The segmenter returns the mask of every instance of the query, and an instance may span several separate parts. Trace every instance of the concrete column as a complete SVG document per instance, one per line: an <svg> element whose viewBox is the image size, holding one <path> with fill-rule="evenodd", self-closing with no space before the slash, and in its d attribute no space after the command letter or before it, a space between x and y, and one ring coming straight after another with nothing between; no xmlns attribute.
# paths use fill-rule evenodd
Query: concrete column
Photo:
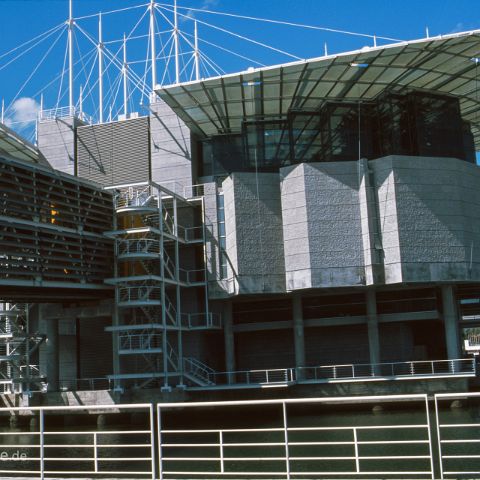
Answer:
<svg viewBox="0 0 480 480"><path fill-rule="evenodd" d="M292 301L292 309L294 337L295 357L295 363L297 380L302 380L304 377L304 373L301 369L301 367L305 367L306 363L305 344L302 299L300 295L294 295Z"/></svg>
<svg viewBox="0 0 480 480"><path fill-rule="evenodd" d="M233 321L233 314L232 301L228 300L224 303L223 316L224 339L225 349L225 363L226 371L231 372L235 371L236 366L235 363L235 346L234 342ZM234 383L235 380L233 375L229 375L229 383Z"/></svg>
<svg viewBox="0 0 480 480"><path fill-rule="evenodd" d="M445 334L448 359L456 359L460 358L458 323L457 321L458 315L457 303L454 289L452 285L445 285L441 287Z"/></svg>
<svg viewBox="0 0 480 480"><path fill-rule="evenodd" d="M48 384L48 391L59 391L59 338L58 319L55 314L56 312L49 309L49 305L39 305L39 331L46 335L46 340L40 347L39 355L40 369L41 373L46 375Z"/></svg>
<svg viewBox="0 0 480 480"><path fill-rule="evenodd" d="M366 292L366 301L367 321L370 363L373 364L378 364L381 362L379 333L376 300L376 293L374 289L368 289Z"/></svg>

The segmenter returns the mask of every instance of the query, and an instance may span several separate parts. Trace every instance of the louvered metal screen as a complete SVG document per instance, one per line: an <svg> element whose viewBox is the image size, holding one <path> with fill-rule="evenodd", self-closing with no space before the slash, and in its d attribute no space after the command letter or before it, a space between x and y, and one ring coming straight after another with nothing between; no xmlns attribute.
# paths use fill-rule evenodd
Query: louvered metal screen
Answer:
<svg viewBox="0 0 480 480"><path fill-rule="evenodd" d="M78 127L77 132L77 172L80 177L95 181L106 186L146 181L150 179L149 154L149 117L140 118L98 125Z"/></svg>

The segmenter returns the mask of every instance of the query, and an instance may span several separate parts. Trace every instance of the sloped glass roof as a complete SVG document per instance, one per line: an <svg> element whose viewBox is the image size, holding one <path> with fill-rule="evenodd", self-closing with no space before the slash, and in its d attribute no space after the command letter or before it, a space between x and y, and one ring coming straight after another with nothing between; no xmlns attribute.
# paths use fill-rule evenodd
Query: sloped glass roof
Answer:
<svg viewBox="0 0 480 480"><path fill-rule="evenodd" d="M24 160L36 163L47 165L46 161L35 146L19 136L4 124L0 123L0 155L4 155L8 157L20 160Z"/></svg>
<svg viewBox="0 0 480 480"><path fill-rule="evenodd" d="M455 96L459 98L463 119L471 122L477 149L480 149L480 63L480 30L461 33L371 48L367 47L357 51L242 72L204 80L156 88L156 92L194 132L204 137L225 133L236 133L241 131L243 119L266 116L283 116L291 109L317 109L326 101L352 101L371 100L386 90L400 92L412 90L422 90Z"/></svg>

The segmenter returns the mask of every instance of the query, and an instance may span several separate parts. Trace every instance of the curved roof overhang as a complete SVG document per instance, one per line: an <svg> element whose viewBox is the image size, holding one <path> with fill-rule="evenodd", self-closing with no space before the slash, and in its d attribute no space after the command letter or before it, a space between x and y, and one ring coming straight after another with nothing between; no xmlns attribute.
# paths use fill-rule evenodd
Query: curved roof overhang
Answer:
<svg viewBox="0 0 480 480"><path fill-rule="evenodd" d="M21 137L3 123L0 123L0 155L2 155L19 160L27 161L44 165L48 165L48 163L40 152L37 147Z"/></svg>
<svg viewBox="0 0 480 480"><path fill-rule="evenodd" d="M371 100L387 90L400 92L414 89L451 95L459 98L463 118L471 122L477 150L480 146L480 77L480 30L466 32L399 43L378 47L365 47L360 50L237 73L203 80L155 88L156 92L186 124L193 132L203 137L227 133L236 133L241 131L243 120L265 116L283 116L291 109L317 109L326 101L360 101Z"/></svg>

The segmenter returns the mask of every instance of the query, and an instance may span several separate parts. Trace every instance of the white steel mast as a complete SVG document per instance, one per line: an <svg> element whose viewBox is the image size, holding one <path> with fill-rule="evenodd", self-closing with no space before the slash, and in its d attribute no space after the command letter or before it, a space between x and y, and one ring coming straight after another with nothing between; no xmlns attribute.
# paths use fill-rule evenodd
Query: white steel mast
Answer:
<svg viewBox="0 0 480 480"><path fill-rule="evenodd" d="M151 57L151 80L152 84L153 98L155 98L155 89L157 80L156 79L156 59L155 36L155 4L154 0L151 0L149 8L150 10L150 35Z"/></svg>
<svg viewBox="0 0 480 480"><path fill-rule="evenodd" d="M175 0L174 3L174 33L175 55L175 83L177 84L181 83L180 82L179 49L178 27L177 4L177 0Z"/></svg>
<svg viewBox="0 0 480 480"><path fill-rule="evenodd" d="M123 93L124 107L124 111L125 119L127 118L128 114L128 99L127 78L127 71L128 67L127 62L127 48L126 37L124 33L123 42Z"/></svg>
<svg viewBox="0 0 480 480"><path fill-rule="evenodd" d="M73 23L74 25L73 16L73 0L69 0L69 9L68 32L68 40L69 62L69 105L70 115L74 115L74 96L73 85L74 81L73 68Z"/></svg>
<svg viewBox="0 0 480 480"><path fill-rule="evenodd" d="M198 32L197 21L195 21L194 24L194 52L195 70L196 80L199 81L200 79L199 57L198 40Z"/></svg>
<svg viewBox="0 0 480 480"><path fill-rule="evenodd" d="M99 122L103 124L103 47L102 24L102 15L100 11L99 15L98 36L98 71L99 79L98 83L99 87Z"/></svg>

